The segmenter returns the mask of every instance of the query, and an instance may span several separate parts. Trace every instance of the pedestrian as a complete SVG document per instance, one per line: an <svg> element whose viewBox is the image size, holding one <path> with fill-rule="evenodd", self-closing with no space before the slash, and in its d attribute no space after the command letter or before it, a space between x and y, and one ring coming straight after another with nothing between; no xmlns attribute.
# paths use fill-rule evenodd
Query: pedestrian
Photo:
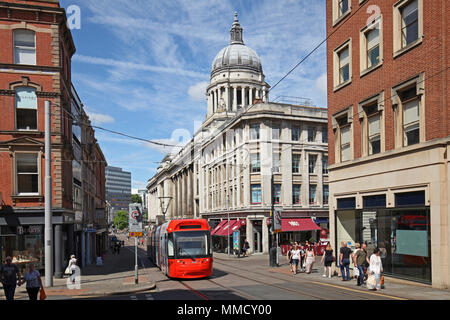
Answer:
<svg viewBox="0 0 450 320"><path fill-rule="evenodd" d="M311 273L313 265L315 262L315 255L313 247L310 245L308 245L306 249L305 255L306 259L305 263L306 267L306 273L309 274Z"/></svg>
<svg viewBox="0 0 450 320"><path fill-rule="evenodd" d="M248 240L246 239L245 238L243 246L243 250L244 256L248 256L249 244Z"/></svg>
<svg viewBox="0 0 450 320"><path fill-rule="evenodd" d="M76 260L75 255L71 254L70 259L67 267L65 271L66 274L70 274L70 279L72 283L75 283L75 274L77 266L76 264L77 262L77 258Z"/></svg>
<svg viewBox="0 0 450 320"><path fill-rule="evenodd" d="M361 247L359 243L355 243L355 250L351 255L351 259L354 265L353 272L353 277L357 280L360 274L358 267L357 269L356 255L360 248Z"/></svg>
<svg viewBox="0 0 450 320"><path fill-rule="evenodd" d="M375 281L375 285L373 288L368 286L369 290L372 290L377 291L381 289L380 279L383 272L382 261L381 262L380 252L380 248L376 247L373 252L374 253L370 256L369 267L369 276L372 275L375 277L376 283Z"/></svg>
<svg viewBox="0 0 450 320"><path fill-rule="evenodd" d="M116 246L116 251L119 256L120 253L120 249L121 245L118 241L115 246Z"/></svg>
<svg viewBox="0 0 450 320"><path fill-rule="evenodd" d="M365 263L369 263L369 261L366 249L366 245L367 244L363 243L360 249L358 249L354 255L354 263L356 267L359 272L359 275L357 279L357 286L360 286L364 284L364 279L365 275L364 271Z"/></svg>
<svg viewBox="0 0 450 320"><path fill-rule="evenodd" d="M321 262L324 263L324 272L323 277L326 277L331 278L331 267L334 259L333 258L333 250L330 244L331 243L328 243L325 250L324 254L323 254Z"/></svg>
<svg viewBox="0 0 450 320"><path fill-rule="evenodd" d="M293 247L289 246L286 256L287 259L289 263L290 267L291 274L292 273L294 273L294 270L292 258L292 248Z"/></svg>
<svg viewBox="0 0 450 320"><path fill-rule="evenodd" d="M19 280L21 279L21 275L19 269L16 265L12 263L12 258L8 255L5 260L6 263L0 267L0 281L2 282L6 300L10 301L14 300L14 297L16 286L21 284Z"/></svg>
<svg viewBox="0 0 450 320"><path fill-rule="evenodd" d="M303 273L305 270L305 266L306 268L305 261L306 245L299 244L301 245L299 246L300 252L300 269Z"/></svg>
<svg viewBox="0 0 450 320"><path fill-rule="evenodd" d="M343 245L340 250L340 265L342 277L342 281L350 281L349 269L350 261L350 256L352 252L352 250L351 249L347 247L347 243L343 241ZM345 269L345 274L344 272Z"/></svg>
<svg viewBox="0 0 450 320"><path fill-rule="evenodd" d="M29 300L33 301L37 301L37 297L40 290L43 286L40 275L39 271L35 269L35 267L34 263L30 263L29 265L29 269L25 274L25 278L22 282L21 284L25 283L26 281L26 288L29 298Z"/></svg>
<svg viewBox="0 0 450 320"><path fill-rule="evenodd" d="M292 254L292 264L294 265L293 272L294 276L298 271L298 266L300 258L300 250L298 247L297 243L295 243L293 247Z"/></svg>

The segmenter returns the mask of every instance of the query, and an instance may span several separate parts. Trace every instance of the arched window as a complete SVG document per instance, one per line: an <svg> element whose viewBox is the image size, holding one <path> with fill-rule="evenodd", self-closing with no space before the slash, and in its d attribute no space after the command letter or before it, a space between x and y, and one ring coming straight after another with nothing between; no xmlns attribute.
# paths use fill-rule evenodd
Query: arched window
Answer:
<svg viewBox="0 0 450 320"><path fill-rule="evenodd" d="M16 113L16 130L37 130L37 102L36 89L31 87L20 87L16 89L15 101Z"/></svg>
<svg viewBox="0 0 450 320"><path fill-rule="evenodd" d="M36 49L35 32L30 30L21 29L15 30L13 35L14 39L14 63L17 64L36 65Z"/></svg>

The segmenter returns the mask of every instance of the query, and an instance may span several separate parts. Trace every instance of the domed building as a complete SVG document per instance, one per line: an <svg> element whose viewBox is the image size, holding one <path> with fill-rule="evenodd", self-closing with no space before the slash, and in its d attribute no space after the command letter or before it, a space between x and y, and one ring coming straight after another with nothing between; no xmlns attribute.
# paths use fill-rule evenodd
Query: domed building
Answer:
<svg viewBox="0 0 450 320"><path fill-rule="evenodd" d="M275 208L282 209L284 230L280 233L279 242L302 241L320 237L320 227L327 227L328 210L327 137L327 108L269 102L270 85L266 83L261 60L256 52L244 44L242 30L236 13L231 27L229 44L216 55L212 62L210 83L205 92L207 99L207 117L188 144L165 157L156 174L147 183L149 205L149 222L158 225L163 220L178 218L206 218L212 228L213 247L218 251L227 251L227 230L240 231L241 244L246 237L250 245L250 253L268 253L274 238L270 230L274 228L271 215Z"/></svg>
<svg viewBox="0 0 450 320"><path fill-rule="evenodd" d="M270 87L265 81L261 61L259 57L255 51L244 44L243 39L243 30L239 23L236 12L234 21L230 31L230 43L217 54L213 61L212 66L210 84L207 88L206 92L208 103L208 118L217 113L235 114L236 111L246 106L251 105L256 97L262 98L263 101L268 101L268 90Z"/></svg>

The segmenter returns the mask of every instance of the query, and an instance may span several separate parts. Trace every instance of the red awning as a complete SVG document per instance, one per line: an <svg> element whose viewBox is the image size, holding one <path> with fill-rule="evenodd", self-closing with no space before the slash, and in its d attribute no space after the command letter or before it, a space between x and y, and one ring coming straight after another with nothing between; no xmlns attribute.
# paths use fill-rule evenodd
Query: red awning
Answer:
<svg viewBox="0 0 450 320"><path fill-rule="evenodd" d="M321 229L318 225L313 222L311 218L296 218L298 219L291 218L293 219L282 219L282 232L297 231L299 231L321 230Z"/></svg>
<svg viewBox="0 0 450 320"><path fill-rule="evenodd" d="M230 224L228 226L228 222L229 221L225 220L227 223L214 234L214 235L219 236L224 236L231 235L234 231L238 230L241 226L245 224L245 220L230 220Z"/></svg>
<svg viewBox="0 0 450 320"><path fill-rule="evenodd" d="M223 220L212 230L211 235L217 235L216 233L228 222L227 220Z"/></svg>

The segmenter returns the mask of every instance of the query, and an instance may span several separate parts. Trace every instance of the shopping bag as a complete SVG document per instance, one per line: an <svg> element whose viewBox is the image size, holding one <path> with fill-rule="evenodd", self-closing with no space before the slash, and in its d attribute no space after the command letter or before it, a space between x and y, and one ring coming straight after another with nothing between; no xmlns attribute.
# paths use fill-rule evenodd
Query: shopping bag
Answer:
<svg viewBox="0 0 450 320"><path fill-rule="evenodd" d="M65 270L64 274L68 275L71 274L70 268L68 266Z"/></svg>
<svg viewBox="0 0 450 320"><path fill-rule="evenodd" d="M43 287L42 289L41 287L40 292L40 300L45 300L47 296Z"/></svg>
<svg viewBox="0 0 450 320"><path fill-rule="evenodd" d="M360 269L356 267L354 268L353 269L353 273L354 277L359 277L360 273L359 270Z"/></svg>
<svg viewBox="0 0 450 320"><path fill-rule="evenodd" d="M375 289L376 287L376 279L374 274L373 273L369 275L367 280L366 282L367 288L371 290L371 289Z"/></svg>

